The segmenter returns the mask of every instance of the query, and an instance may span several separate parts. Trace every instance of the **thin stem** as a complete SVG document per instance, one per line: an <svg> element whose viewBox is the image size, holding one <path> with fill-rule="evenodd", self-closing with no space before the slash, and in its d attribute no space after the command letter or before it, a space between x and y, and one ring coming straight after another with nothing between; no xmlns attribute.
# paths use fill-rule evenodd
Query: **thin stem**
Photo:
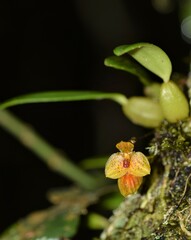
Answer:
<svg viewBox="0 0 191 240"><path fill-rule="evenodd" d="M10 107L18 105L29 104L41 103L56 102L80 101L91 100L101 100L108 99L116 102L122 106L126 104L128 100L125 95L124 95L120 93L107 93L103 92L87 91L50 91L48 92L41 92L31 93L24 95L19 96L9 99L4 102L0 104L0 110L3 110Z"/></svg>
<svg viewBox="0 0 191 240"><path fill-rule="evenodd" d="M79 168L65 157L59 153L56 149L47 142L40 136L30 127L19 119L6 110L0 110L0 125L9 132L13 135L24 145L42 159L50 168L74 181L79 185L84 188L89 189L95 189L98 185L97 180Z"/></svg>

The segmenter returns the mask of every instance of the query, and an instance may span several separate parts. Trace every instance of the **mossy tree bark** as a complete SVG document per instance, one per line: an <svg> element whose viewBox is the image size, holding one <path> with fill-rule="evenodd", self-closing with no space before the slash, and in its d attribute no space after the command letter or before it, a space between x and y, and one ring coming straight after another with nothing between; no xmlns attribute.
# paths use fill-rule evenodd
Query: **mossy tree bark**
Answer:
<svg viewBox="0 0 191 240"><path fill-rule="evenodd" d="M160 128L156 129L154 137L149 146L150 159L152 163L152 174L148 177L147 177L140 193L127 197L123 203L114 211L113 215L110 219L110 224L101 235L100 240L119 240L160 239L178 239L180 240L191 239L191 119L189 119L172 124L164 121Z"/></svg>

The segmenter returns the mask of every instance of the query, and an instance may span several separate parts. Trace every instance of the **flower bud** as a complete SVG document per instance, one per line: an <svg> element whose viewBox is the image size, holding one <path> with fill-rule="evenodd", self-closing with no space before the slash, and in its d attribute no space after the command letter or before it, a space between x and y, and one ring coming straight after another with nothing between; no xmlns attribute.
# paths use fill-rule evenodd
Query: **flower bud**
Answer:
<svg viewBox="0 0 191 240"><path fill-rule="evenodd" d="M127 173L127 174L122 177L118 179L118 186L121 193L124 197L125 197L136 192L140 186L142 182L142 177L133 176L133 175Z"/></svg>
<svg viewBox="0 0 191 240"><path fill-rule="evenodd" d="M139 152L133 152L131 156L130 164L128 168L128 173L133 175L136 176L141 177L150 174L151 169L150 166L149 162L147 158L143 153Z"/></svg>
<svg viewBox="0 0 191 240"><path fill-rule="evenodd" d="M130 161L130 155L126 153L123 153L119 152L111 155L106 163L105 168L105 173L106 177L114 179L120 178L121 177L127 173Z"/></svg>
<svg viewBox="0 0 191 240"><path fill-rule="evenodd" d="M123 107L123 111L126 116L134 123L140 125L144 127L152 128L154 127L158 127L163 119L164 118L160 104L152 99L145 97L133 97L129 99L129 101Z"/></svg>
<svg viewBox="0 0 191 240"><path fill-rule="evenodd" d="M176 84L171 81L168 82L164 83L163 83L161 87L160 98L160 102L163 113L165 118L170 122L172 122L172 123L185 118L188 117L189 111L189 105L187 100L184 94L183 93Z"/></svg>

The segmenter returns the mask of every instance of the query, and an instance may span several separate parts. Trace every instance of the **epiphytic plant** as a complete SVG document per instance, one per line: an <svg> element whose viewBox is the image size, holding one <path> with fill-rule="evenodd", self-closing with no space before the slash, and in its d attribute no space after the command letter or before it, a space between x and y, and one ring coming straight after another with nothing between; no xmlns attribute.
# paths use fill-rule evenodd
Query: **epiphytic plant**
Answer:
<svg viewBox="0 0 191 240"><path fill-rule="evenodd" d="M19 119L5 109L20 104L94 100L110 99L120 104L123 112L133 123L149 128L155 128L155 135L149 146L149 157L155 164L152 169L147 186L147 190L143 195L138 194L130 195L137 191L142 182L142 177L150 173L150 165L148 159L143 153L133 151L134 141L120 142L115 146L120 150L108 159L105 168L106 177L118 179L119 189L123 196L129 196L115 212L114 216L109 223L98 216L93 214L93 223L98 218L97 222L107 225L100 239L178 239L182 236L191 237L190 201L191 195L190 191L191 165L190 161L191 147L191 125L189 115L189 105L186 97L175 81L171 80L172 65L165 52L155 45L147 43L138 43L136 44L120 46L114 49L114 56L106 58L104 65L129 72L137 76L143 84L145 96L136 96L129 98L120 93L112 93L92 91L55 91L32 93L10 99L0 104L0 125L13 135L38 156L52 169L73 181L78 183L79 188L70 190L70 194L63 192L51 192L48 196L53 205L50 209L38 212L17 223L1 237L1 240L15 239L16 240L27 239L31 240L44 239L48 240L53 239L70 238L75 235L79 224L80 215L89 204L95 203L99 197L107 193L109 188L105 179L90 174L74 164ZM163 83L153 82L149 72L153 73L163 80ZM96 166L97 161L90 160L91 164ZM105 158L102 168L105 164Z"/></svg>

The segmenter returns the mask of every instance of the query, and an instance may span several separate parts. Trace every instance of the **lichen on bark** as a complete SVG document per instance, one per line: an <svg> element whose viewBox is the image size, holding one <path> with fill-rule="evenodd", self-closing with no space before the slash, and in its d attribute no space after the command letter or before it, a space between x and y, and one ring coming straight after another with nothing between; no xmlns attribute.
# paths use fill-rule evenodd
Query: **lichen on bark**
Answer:
<svg viewBox="0 0 191 240"><path fill-rule="evenodd" d="M112 217L110 218L108 227L103 231L100 237L101 240L138 240L143 239L154 240L158 239L181 240L191 239L191 120L189 117L188 119L171 124L164 120L160 127L155 130L154 136L148 148L149 150L149 158L152 165L152 172L150 176L145 179L141 192L127 197L113 213Z"/></svg>

